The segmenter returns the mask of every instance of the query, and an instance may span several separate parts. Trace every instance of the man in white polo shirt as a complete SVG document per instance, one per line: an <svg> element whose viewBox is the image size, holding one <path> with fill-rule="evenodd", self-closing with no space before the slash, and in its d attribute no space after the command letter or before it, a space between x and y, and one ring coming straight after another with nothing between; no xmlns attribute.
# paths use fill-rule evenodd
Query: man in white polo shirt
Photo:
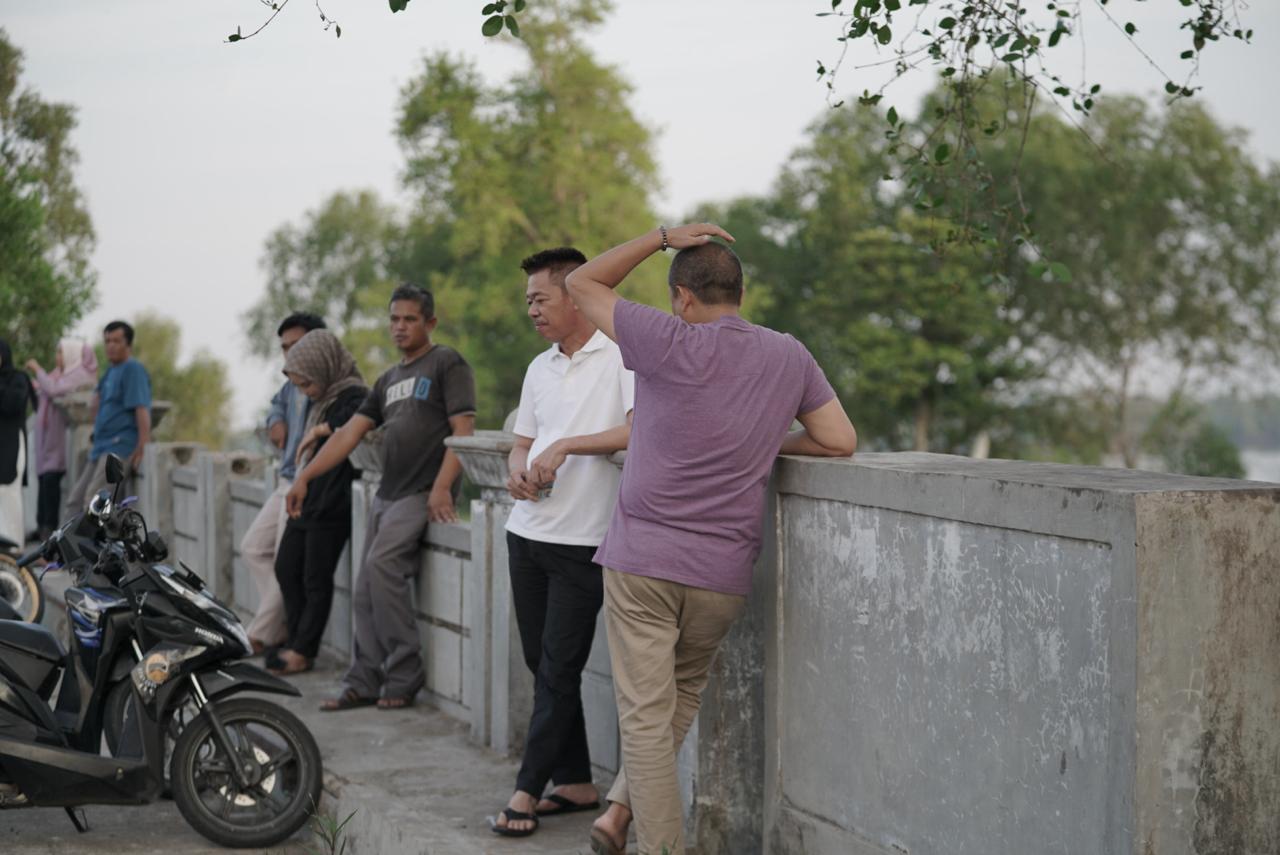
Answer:
<svg viewBox="0 0 1280 855"><path fill-rule="evenodd" d="M534 359L526 372L515 427L515 444L509 459L509 490L516 502L507 526L511 587L525 660L535 677L534 705L515 793L492 827L503 836L527 836L537 829L540 816L599 808L598 793L594 787L580 692L581 674L590 652L603 596L602 570L592 559L610 523L621 473L606 455L627 447L634 394L634 375L623 367L619 347L582 315L565 291L565 276L587 260L577 249L559 248L540 252L521 262L527 278L528 313L537 332L554 345ZM549 782L555 787L542 798Z"/></svg>

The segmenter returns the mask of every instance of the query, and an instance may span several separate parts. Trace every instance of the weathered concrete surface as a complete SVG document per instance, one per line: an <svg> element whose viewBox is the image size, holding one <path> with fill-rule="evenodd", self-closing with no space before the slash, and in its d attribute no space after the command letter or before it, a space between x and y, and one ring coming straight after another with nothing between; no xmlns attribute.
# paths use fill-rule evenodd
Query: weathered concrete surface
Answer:
<svg viewBox="0 0 1280 855"><path fill-rule="evenodd" d="M764 827L761 839L733 851L787 853L1110 853L1169 855L1278 852L1280 645L1277 641L1280 486L1142 473L918 455L865 455L853 462L784 459L775 472L777 549L763 556L755 586L764 595ZM716 741L750 769L753 712L723 719L723 708L753 704L755 640L739 638L718 665L721 700L710 696L703 715L703 760L708 758L709 718L720 716ZM705 786L699 792L700 844L747 830L742 805L713 802ZM713 828L717 813L729 816L731 830Z"/></svg>
<svg viewBox="0 0 1280 855"><path fill-rule="evenodd" d="M1280 493L1166 494L1143 496L1138 503L1138 639L1136 833L1140 855L1191 852L1201 855L1280 852Z"/></svg>

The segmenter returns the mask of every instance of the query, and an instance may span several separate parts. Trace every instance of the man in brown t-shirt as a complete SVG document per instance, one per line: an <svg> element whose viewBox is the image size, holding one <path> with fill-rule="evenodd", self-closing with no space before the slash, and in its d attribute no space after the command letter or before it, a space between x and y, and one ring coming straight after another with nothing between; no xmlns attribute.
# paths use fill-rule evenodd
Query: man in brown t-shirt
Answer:
<svg viewBox="0 0 1280 855"><path fill-rule="evenodd" d="M367 517L364 554L354 593L355 636L351 664L344 678L342 695L321 705L323 710L334 711L375 704L386 709L409 705L426 682L409 583L416 574L426 523L456 522L455 497L461 471L460 461L442 442L447 437L474 433L475 395L472 369L455 350L431 342L430 335L437 323L432 295L418 286L402 285L393 292L390 303L390 332L403 360L380 376L359 411L327 441L314 460L299 473L286 499L290 516L298 514L309 482L342 462L369 431L382 426L382 480Z"/></svg>

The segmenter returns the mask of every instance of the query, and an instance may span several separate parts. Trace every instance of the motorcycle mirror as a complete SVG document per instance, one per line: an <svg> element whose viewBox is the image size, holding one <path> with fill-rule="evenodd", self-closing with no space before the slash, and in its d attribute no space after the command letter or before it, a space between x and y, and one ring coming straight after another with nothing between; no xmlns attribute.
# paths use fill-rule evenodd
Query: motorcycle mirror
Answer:
<svg viewBox="0 0 1280 855"><path fill-rule="evenodd" d="M124 479L124 466L120 457L114 454L108 454L105 466L105 474L107 483L114 485L121 483Z"/></svg>

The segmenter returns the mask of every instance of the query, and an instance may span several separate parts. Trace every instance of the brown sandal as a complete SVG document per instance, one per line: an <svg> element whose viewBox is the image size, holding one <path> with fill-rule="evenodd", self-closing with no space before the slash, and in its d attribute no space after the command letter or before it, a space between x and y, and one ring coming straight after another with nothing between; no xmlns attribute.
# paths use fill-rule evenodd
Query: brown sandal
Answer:
<svg viewBox="0 0 1280 855"><path fill-rule="evenodd" d="M378 699L361 696L353 689L347 688L341 695L336 698L325 701L320 705L319 710L327 712L344 711L356 708L371 706L378 703Z"/></svg>
<svg viewBox="0 0 1280 855"><path fill-rule="evenodd" d="M625 843L621 846L603 829L592 826L590 837L591 851L597 855L626 855Z"/></svg>

